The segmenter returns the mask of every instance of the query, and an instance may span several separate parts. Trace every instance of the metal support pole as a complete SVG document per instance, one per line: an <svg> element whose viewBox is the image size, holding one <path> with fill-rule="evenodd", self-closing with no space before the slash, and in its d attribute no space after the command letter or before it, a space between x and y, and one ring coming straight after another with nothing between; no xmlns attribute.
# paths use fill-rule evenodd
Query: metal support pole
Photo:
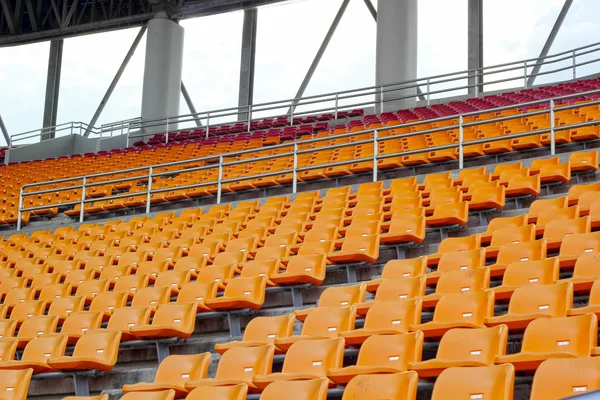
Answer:
<svg viewBox="0 0 600 400"><path fill-rule="evenodd" d="M165 144L168 144L169 140L169 119L167 116L166 121L166 129L165 136L166 136L165 140Z"/></svg>
<svg viewBox="0 0 600 400"><path fill-rule="evenodd" d="M338 118L338 113L339 99L339 95L337 92L335 95L335 106L334 119L337 120Z"/></svg>
<svg viewBox="0 0 600 400"><path fill-rule="evenodd" d="M84 202L86 195L86 189L87 177L84 176L82 180L82 186L81 190L82 190L81 196L80 209L79 218L79 222L82 223L84 218L84 207L85 203Z"/></svg>
<svg viewBox="0 0 600 400"><path fill-rule="evenodd" d="M252 105L248 105L248 111L247 122L248 126L247 128L247 132L249 132L251 131L252 109Z"/></svg>
<svg viewBox="0 0 600 400"><path fill-rule="evenodd" d="M248 106L253 103L254 80L255 70L255 61L257 32L258 10L255 8L244 10L244 17L243 22L240 71L238 106L240 108ZM248 118L242 114L238 114L238 120L243 121Z"/></svg>
<svg viewBox="0 0 600 400"><path fill-rule="evenodd" d="M427 106L430 106L430 78L427 78L426 89L427 87Z"/></svg>
<svg viewBox="0 0 600 400"><path fill-rule="evenodd" d="M61 69L62 65L63 39L59 39L57 40L52 40L50 46L49 56L47 77L45 97L43 121L43 127L48 128L46 133L40 136L41 141L50 139L55 137L55 129L57 118L58 105L60 86Z"/></svg>
<svg viewBox="0 0 600 400"><path fill-rule="evenodd" d="M193 118L197 127L201 127L202 125L201 121L197 114L197 111L188 92L186 87L185 86L183 80L181 83L181 92L191 114L193 114Z"/></svg>
<svg viewBox="0 0 600 400"><path fill-rule="evenodd" d="M546 41L534 66L528 81L527 86L531 87L534 83L543 63L544 62L555 39L570 8L574 0L566 0L556 20L554 25L551 30Z"/></svg>
<svg viewBox="0 0 600 400"><path fill-rule="evenodd" d="M146 214L150 212L151 204L151 196L153 177L153 167L149 167L148 181L147 186L146 210Z"/></svg>
<svg viewBox="0 0 600 400"><path fill-rule="evenodd" d="M210 120L210 112L208 112L207 115L206 131L206 135L205 136L207 140L209 137Z"/></svg>
<svg viewBox="0 0 600 400"><path fill-rule="evenodd" d="M459 169L463 170L464 166L464 145L463 147L464 139L463 117L461 114L459 117Z"/></svg>
<svg viewBox="0 0 600 400"><path fill-rule="evenodd" d="M555 155L555 149L556 145L555 140L555 106L554 101L552 98L550 101L550 134L551 144L550 142L551 150L551 155Z"/></svg>
<svg viewBox="0 0 600 400"><path fill-rule="evenodd" d="M16 228L18 231L21 230L22 224L22 212L21 210L23 202L23 189L21 186L20 191L18 204L17 211L17 226Z"/></svg>
<svg viewBox="0 0 600 400"><path fill-rule="evenodd" d="M524 76L523 74L524 80L524 87L526 90L528 82L527 77L527 61L524 61Z"/></svg>
<svg viewBox="0 0 600 400"><path fill-rule="evenodd" d="M293 166L293 193L297 193L297 178L298 158L298 145L295 141L294 145Z"/></svg>
<svg viewBox="0 0 600 400"><path fill-rule="evenodd" d="M377 11L374 6L370 0L364 0L365 4L366 5L376 23L377 21Z"/></svg>
<svg viewBox="0 0 600 400"><path fill-rule="evenodd" d="M304 79L294 99L298 99L302 97L311 79L319 64L321 59L343 16L350 1L351 0L343 0L341 5L319 49L316 54L310 67L306 74Z"/></svg>
<svg viewBox="0 0 600 400"><path fill-rule="evenodd" d="M217 198L217 204L221 204L222 189L223 169L223 155L219 156L218 179Z"/></svg>
<svg viewBox="0 0 600 400"><path fill-rule="evenodd" d="M482 85L483 81L480 72L483 67L483 0L468 0L468 64L467 69L472 71L469 75L468 82L469 86L468 91L469 95L477 95L479 91L483 91Z"/></svg>
<svg viewBox="0 0 600 400"><path fill-rule="evenodd" d="M378 114L380 114L384 112L384 91L383 86L380 86L380 91L379 89L380 95L380 109Z"/></svg>
<svg viewBox="0 0 600 400"><path fill-rule="evenodd" d="M576 52L575 49L572 53L572 76L573 80L577 79L576 69L577 65L576 60Z"/></svg>
<svg viewBox="0 0 600 400"><path fill-rule="evenodd" d="M88 377L89 376L75 373L73 375L73 379L75 395L78 396L89 396L89 386Z"/></svg>
<svg viewBox="0 0 600 400"><path fill-rule="evenodd" d="M7 146L9 144L10 140L9 136L8 131L2 119L1 114L0 116L0 130L5 139Z"/></svg>
<svg viewBox="0 0 600 400"><path fill-rule="evenodd" d="M378 176L378 131L374 130L373 151L374 156L373 157L373 182L377 182Z"/></svg>
<svg viewBox="0 0 600 400"><path fill-rule="evenodd" d="M140 41L147 30L147 26L142 26L139 31L115 75L88 125L88 128L84 135L86 137L90 136L91 131L97 122L102 113L114 90L126 68L130 60L134 54Z"/></svg>
<svg viewBox="0 0 600 400"><path fill-rule="evenodd" d="M292 126L294 125L293 120L295 108L295 102L293 99L291 102L290 110L289 108L290 120L290 126Z"/></svg>

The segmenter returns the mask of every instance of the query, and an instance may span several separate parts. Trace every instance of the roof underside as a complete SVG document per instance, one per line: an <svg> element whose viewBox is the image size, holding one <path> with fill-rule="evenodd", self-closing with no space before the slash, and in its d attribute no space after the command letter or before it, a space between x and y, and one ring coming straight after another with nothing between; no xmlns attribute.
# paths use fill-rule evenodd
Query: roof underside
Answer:
<svg viewBox="0 0 600 400"><path fill-rule="evenodd" d="M290 0L0 0L0 47L71 37L84 34L140 26L146 23L159 12L166 12L172 20L177 20L223 13L277 3Z"/></svg>

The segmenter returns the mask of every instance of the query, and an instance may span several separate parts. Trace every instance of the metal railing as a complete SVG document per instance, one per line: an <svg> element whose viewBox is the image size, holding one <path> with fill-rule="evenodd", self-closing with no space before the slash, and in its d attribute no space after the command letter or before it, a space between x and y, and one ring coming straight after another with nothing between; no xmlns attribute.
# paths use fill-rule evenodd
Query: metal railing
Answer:
<svg viewBox="0 0 600 400"><path fill-rule="evenodd" d="M341 111L371 107L379 114L396 102L409 99L422 98L429 106L433 99L445 94L456 92L478 96L484 87L490 88L496 85L514 82L516 87L528 88L528 78L562 73L566 71L571 71L570 77L576 80L578 68L600 61L600 42L584 46L547 56L543 59L533 58L474 69L437 75L380 86L372 86L324 94L264 103L240 107L233 107L144 121L139 117L103 125L99 128L87 127L91 134L103 137L119 134L127 134L127 146L137 139L142 139L163 132L167 143L171 134L178 131L198 129L197 122L201 123L207 138L211 129L223 125L241 122L247 125L246 130L250 131L252 122L268 118L287 117L290 125L294 123L294 118L329 113L336 119ZM11 136L9 149L27 139L42 136L46 130L57 130L58 127L50 127ZM533 74L533 70L535 66L550 67L550 69ZM484 81L480 84L479 77Z"/></svg>
<svg viewBox="0 0 600 400"><path fill-rule="evenodd" d="M292 192L296 193L300 173L311 170L367 162L373 162L373 181L377 181L378 173L378 162L389 158L450 149L458 149L458 169L464 169L464 148L468 146L550 133L550 153L554 156L556 147L556 132L596 125L600 125L600 120L555 127L554 115L556 111L565 111L585 106L600 105L600 100L587 101L583 104L562 104L558 108L556 103L585 96L600 95L600 89L591 91L523 103L491 109L466 113L454 116L369 129L302 141L302 146L334 139L341 139L359 135L373 134L373 138L309 149L299 149L299 142L286 143L274 146L269 146L268 150L287 149L291 151L267 156L229 161L225 159L255 153L258 149L251 149L220 155L209 156L123 170L23 185L19 195L17 231L21 229L22 213L54 207L80 206L79 222L83 222L86 204L98 201L114 200L132 197L145 196L146 213L150 212L152 204L152 195L173 191L216 186L216 203L221 204L223 184L288 174L292 174ZM464 129L477 126L545 114L549 115L549 127L502 136L464 141ZM379 144L387 141L456 129L459 133L457 142L439 146L379 155ZM373 146L373 155L368 157L308 166L298 166L299 155L369 144ZM283 157L293 157L293 165L292 169L232 178L224 178L224 167L275 159ZM217 176L215 180L174 187L153 188L153 182L155 178L211 169L216 170ZM144 180L148 183L144 191L130 193L124 193L96 198L88 198L86 194L91 187ZM75 201L30 207L23 207L25 197L70 190L81 189L81 198ZM529 106L537 106L541 108L516 115L501 116L497 118L465 122L465 117ZM426 123L430 124L451 121L449 125L397 135L384 136L380 133L400 128L408 128ZM174 170L160 171L161 168L213 161L218 159L218 163L209 164ZM72 181L73 185L27 192L26 188L60 184ZM140 172L134 176L105 180L97 179L113 175Z"/></svg>

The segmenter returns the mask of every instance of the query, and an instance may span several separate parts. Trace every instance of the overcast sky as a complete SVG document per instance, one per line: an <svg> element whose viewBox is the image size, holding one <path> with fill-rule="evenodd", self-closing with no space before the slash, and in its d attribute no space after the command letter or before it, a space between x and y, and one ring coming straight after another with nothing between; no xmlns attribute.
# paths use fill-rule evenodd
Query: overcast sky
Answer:
<svg viewBox="0 0 600 400"><path fill-rule="evenodd" d="M342 0L303 0L259 8L254 103L290 98L294 96L340 5ZM185 30L185 45L183 79L198 111L237 106L243 12L220 15L181 21ZM58 122L82 121L88 123L139 29L135 28L113 32L89 35L65 40L59 101ZM484 64L490 65L538 56L565 0L484 0ZM375 85L375 23L362 0L352 0L306 92L309 95ZM0 113L11 135L41 127L49 46L48 42L0 49ZM418 77L467 69L467 0L419 0ZM145 37L137 49L100 119L99 124L140 116ZM600 41L600 2L596 0L575 0L550 52L554 53ZM580 69L580 75L598 72L600 64L594 64ZM538 83L549 79L570 78L570 71L557 76L540 78ZM181 100L181 113L189 113L186 104Z"/></svg>

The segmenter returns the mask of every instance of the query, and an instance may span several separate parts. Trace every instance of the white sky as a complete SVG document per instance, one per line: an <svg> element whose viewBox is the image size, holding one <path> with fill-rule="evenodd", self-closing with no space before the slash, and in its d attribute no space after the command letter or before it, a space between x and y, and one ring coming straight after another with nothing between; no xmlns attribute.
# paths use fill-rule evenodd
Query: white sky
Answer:
<svg viewBox="0 0 600 400"><path fill-rule="evenodd" d="M302 0L259 9L254 103L293 98L340 5L342 0ZM183 79L198 111L237 106L243 12L219 15L182 21L185 30L185 45ZM90 35L65 40L59 102L58 122L82 121L88 123L139 29L134 29ZM538 56L564 0L484 0L484 63L490 65ZM309 95L375 85L375 23L362 0L352 0L305 94ZM28 130L41 128L42 122L49 42L0 49L0 113L11 135ZM467 69L467 0L419 0L418 77ZM140 115L145 43L143 39L106 107L97 125ZM551 50L551 54L598 41L600 2L596 0L575 0ZM580 75L598 72L599 64L593 64L580 69ZM537 82L570 78L570 71L557 76L538 78ZM186 104L181 100L181 113L189 113Z"/></svg>

